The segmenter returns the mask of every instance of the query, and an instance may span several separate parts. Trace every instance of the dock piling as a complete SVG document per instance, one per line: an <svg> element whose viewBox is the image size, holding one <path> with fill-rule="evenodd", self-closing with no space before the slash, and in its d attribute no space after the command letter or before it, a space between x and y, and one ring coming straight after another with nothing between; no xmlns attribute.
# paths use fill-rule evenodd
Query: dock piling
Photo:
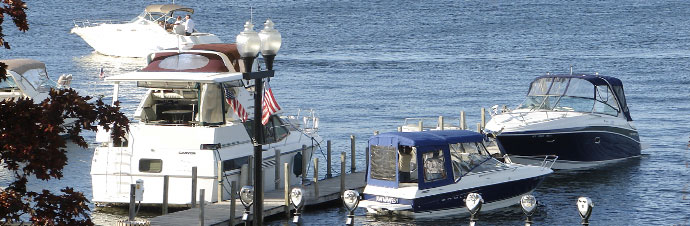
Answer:
<svg viewBox="0 0 690 226"><path fill-rule="evenodd" d="M197 182L197 167L195 166L193 167L192 168L192 183L191 202L191 208L196 208L196 196Z"/></svg>
<svg viewBox="0 0 690 226"><path fill-rule="evenodd" d="M318 179L318 158L314 158L313 162L314 162L313 168L314 170L313 176L314 190L314 195L315 197L319 197Z"/></svg>
<svg viewBox="0 0 690 226"><path fill-rule="evenodd" d="M247 185L252 186L254 185L253 180L254 158L254 157L252 154L250 157L249 155L248 162L247 179Z"/></svg>
<svg viewBox="0 0 690 226"><path fill-rule="evenodd" d="M345 190L345 178L346 172L345 173L346 164L346 160L345 162L346 156L346 152L341 152L341 164L340 183L340 194L342 194Z"/></svg>
<svg viewBox="0 0 690 226"><path fill-rule="evenodd" d="M465 117L465 113L466 112L462 111L460 113L460 129L463 130L467 129Z"/></svg>
<svg viewBox="0 0 690 226"><path fill-rule="evenodd" d="M397 126L397 131L400 132L402 132L402 128L400 125L398 128Z"/></svg>
<svg viewBox="0 0 690 226"><path fill-rule="evenodd" d="M423 131L423 122L421 119L418 123L419 131Z"/></svg>
<svg viewBox="0 0 690 226"><path fill-rule="evenodd" d="M131 184L130 187L130 194L129 213L129 222L134 221L135 215L135 194L136 184Z"/></svg>
<svg viewBox="0 0 690 226"><path fill-rule="evenodd" d="M306 173L307 175L308 169L308 164L307 160L308 158L306 154L306 145L302 145L301 154L302 152L302 168L301 166L302 172L302 176L301 174L302 179L301 183L302 185L306 184L307 180Z"/></svg>
<svg viewBox="0 0 690 226"><path fill-rule="evenodd" d="M249 168L248 164L243 164L240 169L239 183L239 187L241 187L249 185L248 179L249 177L248 173L249 169Z"/></svg>
<svg viewBox="0 0 690 226"><path fill-rule="evenodd" d="M222 200L223 182L223 178L222 176L223 172L222 161L218 160L217 163L217 183L218 181L217 190L217 202L221 202Z"/></svg>
<svg viewBox="0 0 690 226"><path fill-rule="evenodd" d="M204 226L204 216L205 198L205 189L200 189L200 197L199 201L200 207L199 220L199 224L200 226Z"/></svg>
<svg viewBox="0 0 690 226"><path fill-rule="evenodd" d="M355 144L355 136L353 135L351 135L351 173L354 173L356 170L355 153L356 149Z"/></svg>
<svg viewBox="0 0 690 226"><path fill-rule="evenodd" d="M230 216L229 225L233 226L235 225L234 220L235 220L236 202L237 186L237 182L232 180L231 185L230 205Z"/></svg>
<svg viewBox="0 0 690 226"><path fill-rule="evenodd" d="M485 108L482 107L481 110L481 128L483 129L485 127L486 123L486 116L485 112L486 114Z"/></svg>
<svg viewBox="0 0 690 226"><path fill-rule="evenodd" d="M289 220L290 216L290 205L289 198L290 180L289 167L289 163L284 163L284 206L286 215Z"/></svg>
<svg viewBox="0 0 690 226"><path fill-rule="evenodd" d="M443 116L439 116L438 120L439 128L440 130L444 130L444 120Z"/></svg>
<svg viewBox="0 0 690 226"><path fill-rule="evenodd" d="M164 177L163 194L162 213L163 215L168 214L168 200L169 182L169 175L165 175Z"/></svg>
<svg viewBox="0 0 690 226"><path fill-rule="evenodd" d="M332 169L331 160L332 162L331 153L331 140L327 140L327 171L326 178L331 178L332 176Z"/></svg>
<svg viewBox="0 0 690 226"><path fill-rule="evenodd" d="M275 155L274 153L275 161L275 167L274 185L275 183L274 189L279 189L280 183L280 166L281 154L279 149L275 149Z"/></svg>
<svg viewBox="0 0 690 226"><path fill-rule="evenodd" d="M477 131L478 133L482 133L482 130L481 123L477 123Z"/></svg>

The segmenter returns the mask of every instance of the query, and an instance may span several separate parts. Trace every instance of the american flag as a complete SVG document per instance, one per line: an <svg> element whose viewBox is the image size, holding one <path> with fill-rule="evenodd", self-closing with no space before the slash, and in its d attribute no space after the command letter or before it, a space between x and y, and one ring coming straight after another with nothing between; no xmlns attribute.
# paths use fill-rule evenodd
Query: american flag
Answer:
<svg viewBox="0 0 690 226"><path fill-rule="evenodd" d="M273 114L282 109L280 107L278 104L275 99L271 89L268 80L265 84L262 105L262 124L265 125L268 123L271 114Z"/></svg>
<svg viewBox="0 0 690 226"><path fill-rule="evenodd" d="M225 95L225 98L227 102L233 109L236 115L240 118L242 122L244 122L248 120L248 115L244 108L233 94L231 90L229 89L224 85L223 86L224 91Z"/></svg>

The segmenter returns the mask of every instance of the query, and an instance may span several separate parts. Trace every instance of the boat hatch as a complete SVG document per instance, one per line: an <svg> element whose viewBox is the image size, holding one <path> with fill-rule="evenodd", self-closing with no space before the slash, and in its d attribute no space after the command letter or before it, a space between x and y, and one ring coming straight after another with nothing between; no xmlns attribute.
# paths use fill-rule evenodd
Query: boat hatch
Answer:
<svg viewBox="0 0 690 226"><path fill-rule="evenodd" d="M549 75L539 77L532 82L526 100L516 108L534 111L560 111L589 112L619 116L622 114L628 121L632 121L629 112L625 98L622 82L616 78L606 76L592 75Z"/></svg>
<svg viewBox="0 0 690 226"><path fill-rule="evenodd" d="M474 132L463 130L446 130L444 131L402 132L385 133L377 135L369 139L370 159L367 175L367 183L376 186L396 188L416 185L420 189L425 189L447 185L459 181L462 176L470 172L477 172L507 167L497 160L493 159L486 150L482 143L483 135Z"/></svg>

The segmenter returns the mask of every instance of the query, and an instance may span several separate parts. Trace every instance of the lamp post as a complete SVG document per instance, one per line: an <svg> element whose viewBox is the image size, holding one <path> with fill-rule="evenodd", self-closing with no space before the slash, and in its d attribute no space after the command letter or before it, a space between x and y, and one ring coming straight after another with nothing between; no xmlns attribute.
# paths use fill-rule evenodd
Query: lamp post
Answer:
<svg viewBox="0 0 690 226"><path fill-rule="evenodd" d="M262 114L263 78L268 78L273 77L274 73L273 68L273 60L279 49L281 44L281 37L279 32L273 28L273 22L267 19L266 28L262 31L264 38L260 38L259 34L253 30L253 24L247 20L244 26L244 30L236 37L237 48L243 61L245 70L242 77L247 80L254 79L254 120L252 130L254 134L253 142L254 146L254 190L260 194L254 196L254 225L262 225L263 203L263 192L262 163L263 159L262 155L263 127L261 123ZM253 62L260 50L265 57L268 71L251 72Z"/></svg>

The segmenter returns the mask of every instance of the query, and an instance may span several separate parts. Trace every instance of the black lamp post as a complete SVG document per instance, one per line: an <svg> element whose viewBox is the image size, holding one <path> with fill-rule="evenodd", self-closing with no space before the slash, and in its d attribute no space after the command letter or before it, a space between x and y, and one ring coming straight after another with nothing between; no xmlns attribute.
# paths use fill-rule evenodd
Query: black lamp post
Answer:
<svg viewBox="0 0 690 226"><path fill-rule="evenodd" d="M249 21L245 23L243 31L236 37L237 48L244 63L244 67L243 78L247 80L254 79L254 120L252 130L254 134L253 145L254 143L254 191L258 194L254 196L254 212L254 225L262 225L263 203L263 192L262 163L263 159L262 155L263 127L261 123L262 116L263 78L273 77L274 73L272 66L273 60L279 49L281 44L281 37L279 32L273 28L273 22L267 20L265 24L266 27L261 31L261 35L253 30L253 24ZM266 61L268 71L251 72L253 62L260 50Z"/></svg>

